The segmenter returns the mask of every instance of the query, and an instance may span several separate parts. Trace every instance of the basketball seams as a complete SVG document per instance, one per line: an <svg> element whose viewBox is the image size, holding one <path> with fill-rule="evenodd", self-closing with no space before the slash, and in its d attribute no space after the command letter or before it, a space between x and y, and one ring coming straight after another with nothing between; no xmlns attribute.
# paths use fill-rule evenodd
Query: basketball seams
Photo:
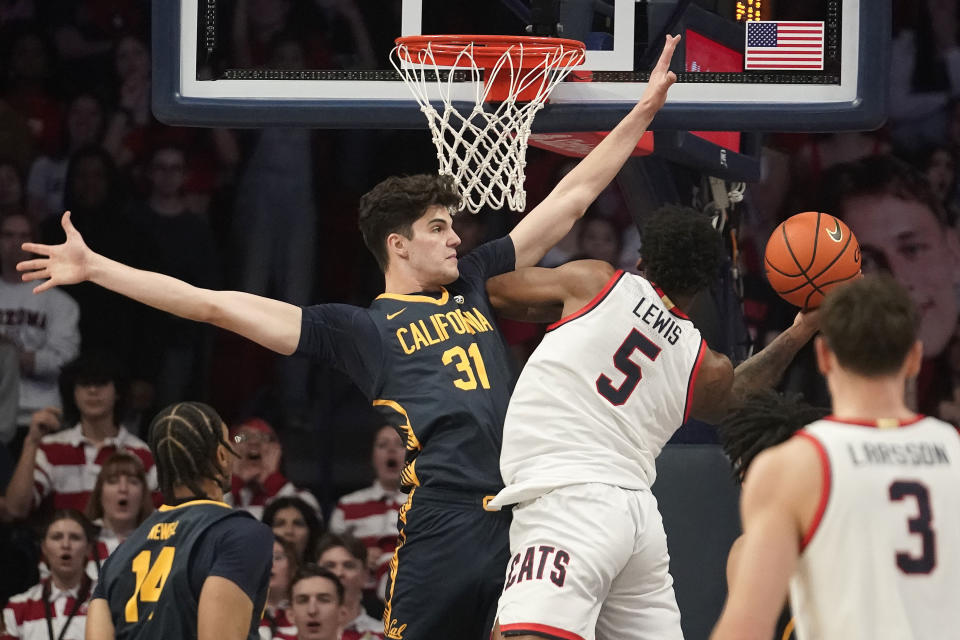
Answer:
<svg viewBox="0 0 960 640"><path fill-rule="evenodd" d="M813 245L810 258L810 263L804 271L807 271L812 268L816 260L818 246L819 234L822 213L818 211L814 228L813 241Z"/></svg>
<svg viewBox="0 0 960 640"><path fill-rule="evenodd" d="M839 284L858 277L861 271L859 262L851 249L857 246L856 238L846 225L827 213L811 211L796 215L782 222L768 242L764 255L764 264L770 284L779 295L792 304L807 309L820 304L828 291ZM826 231L831 218L837 228L842 228L847 234L846 242L823 243L823 247L818 243L821 230ZM781 263L792 262L800 273L789 273L774 262ZM807 267L800 264L800 256L806 252L810 253Z"/></svg>
<svg viewBox="0 0 960 640"><path fill-rule="evenodd" d="M806 279L808 285L818 292L824 295L815 282L811 280L805 269L801 265L798 260L790 243L786 230L786 225L785 223L780 226L784 244L791 257L796 265L801 271L800 275ZM815 250L813 255L816 255Z"/></svg>
<svg viewBox="0 0 960 640"><path fill-rule="evenodd" d="M849 231L847 234L847 240L843 247L831 261L831 262L818 273L814 276L814 279L818 278L828 271L838 260L844 256L851 243L852 235Z"/></svg>

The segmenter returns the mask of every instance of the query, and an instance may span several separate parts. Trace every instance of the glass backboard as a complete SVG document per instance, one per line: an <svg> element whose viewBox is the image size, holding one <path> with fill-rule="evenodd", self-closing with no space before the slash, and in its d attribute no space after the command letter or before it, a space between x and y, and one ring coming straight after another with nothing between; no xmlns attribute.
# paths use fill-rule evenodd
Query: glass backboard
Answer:
<svg viewBox="0 0 960 640"><path fill-rule="evenodd" d="M211 126L291 125L336 128L418 128L424 126L422 114L388 59L395 38L402 35L476 33L506 35L552 35L581 40L588 46L585 65L553 91L549 105L535 118L535 132L608 130L625 115L640 95L667 32L685 36L673 63L679 79L652 128L659 130L824 131L875 128L884 122L891 15L890 0L482 0L166 0L154 3L154 111L166 123ZM473 95L463 74L464 96Z"/></svg>

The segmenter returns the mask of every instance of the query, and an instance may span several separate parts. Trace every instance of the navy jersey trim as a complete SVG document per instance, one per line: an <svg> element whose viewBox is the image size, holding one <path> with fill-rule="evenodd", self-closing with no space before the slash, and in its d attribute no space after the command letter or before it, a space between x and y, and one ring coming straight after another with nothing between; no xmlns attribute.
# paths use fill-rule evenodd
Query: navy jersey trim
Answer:
<svg viewBox="0 0 960 640"><path fill-rule="evenodd" d="M622 270L617 270L611 278L596 296L581 309L561 319L547 327L545 331L549 332L569 322L586 314L600 304L607 296L613 288L626 273Z"/></svg>

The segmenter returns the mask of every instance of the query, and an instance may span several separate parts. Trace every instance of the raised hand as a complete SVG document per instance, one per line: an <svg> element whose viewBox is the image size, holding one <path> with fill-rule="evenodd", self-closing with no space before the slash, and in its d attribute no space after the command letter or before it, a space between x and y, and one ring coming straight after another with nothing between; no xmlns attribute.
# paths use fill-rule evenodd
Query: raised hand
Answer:
<svg viewBox="0 0 960 640"><path fill-rule="evenodd" d="M56 286L74 284L89 279L89 263L93 253L87 246L79 232L74 227L70 219L71 213L68 211L63 214L61 224L66 234L66 241L59 245L49 245L33 243L25 243L21 246L24 250L44 257L27 260L17 264L17 270L23 272L22 281L47 280L34 288L33 293L40 293Z"/></svg>
<svg viewBox="0 0 960 640"><path fill-rule="evenodd" d="M666 100L668 90L677 80L676 75L669 69L673 54L681 38L680 35L667 35L665 45L656 65L651 73L649 81L641 99L657 109L663 106Z"/></svg>

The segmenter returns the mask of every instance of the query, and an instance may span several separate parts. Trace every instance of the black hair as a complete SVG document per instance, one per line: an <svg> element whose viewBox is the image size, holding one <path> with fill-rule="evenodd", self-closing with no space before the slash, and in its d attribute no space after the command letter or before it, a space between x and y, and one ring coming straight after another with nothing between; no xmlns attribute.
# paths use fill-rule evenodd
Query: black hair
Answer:
<svg viewBox="0 0 960 640"><path fill-rule="evenodd" d="M303 580L314 577L321 577L330 580L335 586L338 599L338 604L343 605L345 594L345 590L343 585L337 576L332 572L314 563L309 563L300 567L294 575L290 583L290 594L292 603L292 594L295 584Z"/></svg>
<svg viewBox="0 0 960 640"><path fill-rule="evenodd" d="M669 296L691 296L707 286L717 278L724 256L721 235L714 229L709 217L691 208L675 205L665 205L646 218L641 229L641 266L647 278L658 286Z"/></svg>
<svg viewBox="0 0 960 640"><path fill-rule="evenodd" d="M461 199L452 175L421 174L410 176L387 178L360 198L358 223L365 243L376 259L382 271L386 272L388 261L386 238L393 233L398 233L408 238L412 238L412 225L430 207L436 205L451 208L459 206Z"/></svg>
<svg viewBox="0 0 960 640"><path fill-rule="evenodd" d="M205 478L222 484L225 478L225 471L219 468L217 461L218 446L222 445L232 452L233 450L223 436L223 421L213 408L201 402L180 402L169 406L159 412L150 424L148 440L156 464L159 486L166 501L174 501L174 488L180 486L190 489L196 497L206 496L201 483Z"/></svg>
<svg viewBox="0 0 960 640"><path fill-rule="evenodd" d="M61 370L58 382L63 410L64 424L71 424L80 420L81 416L73 393L78 385L113 383L116 395L115 403L113 408L114 422L118 425L126 409L128 396L126 371L120 361L114 354L100 350L93 350L82 354L74 360L66 364Z"/></svg>
<svg viewBox="0 0 960 640"><path fill-rule="evenodd" d="M285 508L295 508L300 512L308 529L308 535L307 544L301 562L315 561L317 541L323 532L323 524L314 508L302 499L296 496L287 495L276 498L265 507L261 520L272 528L274 519L278 511Z"/></svg>
<svg viewBox="0 0 960 640"><path fill-rule="evenodd" d="M741 405L726 416L718 426L718 433L723 450L731 461L734 478L741 482L754 458L766 449L786 441L797 431L807 425L822 418L829 413L827 409L812 406L803 401L799 394L786 395L769 389L748 395Z"/></svg>
<svg viewBox="0 0 960 640"><path fill-rule="evenodd" d="M863 376L881 376L893 374L900 370L907 355L916 342L919 329L919 313L906 289L888 274L878 274L864 277L830 291L821 308L821 331L824 339L842 367Z"/></svg>

